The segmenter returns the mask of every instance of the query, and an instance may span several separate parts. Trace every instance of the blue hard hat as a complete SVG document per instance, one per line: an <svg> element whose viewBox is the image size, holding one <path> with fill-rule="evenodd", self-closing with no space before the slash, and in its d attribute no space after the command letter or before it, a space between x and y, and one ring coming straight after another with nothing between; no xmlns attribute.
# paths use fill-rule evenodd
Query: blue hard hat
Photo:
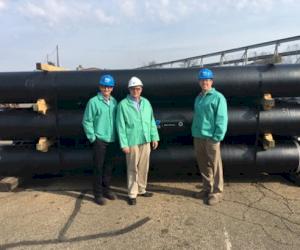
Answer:
<svg viewBox="0 0 300 250"><path fill-rule="evenodd" d="M199 70L198 77L199 80L208 79L213 79L214 77L214 76L212 71L206 68Z"/></svg>
<svg viewBox="0 0 300 250"><path fill-rule="evenodd" d="M111 75L107 74L106 75L102 75L100 79L99 84L104 86L113 87L115 86L115 82L113 77Z"/></svg>

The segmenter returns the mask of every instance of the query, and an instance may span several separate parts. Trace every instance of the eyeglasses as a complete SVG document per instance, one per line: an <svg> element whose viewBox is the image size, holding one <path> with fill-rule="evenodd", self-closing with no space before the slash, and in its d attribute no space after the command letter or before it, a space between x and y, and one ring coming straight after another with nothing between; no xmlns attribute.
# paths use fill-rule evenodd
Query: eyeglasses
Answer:
<svg viewBox="0 0 300 250"><path fill-rule="evenodd" d="M140 91L143 89L140 87L132 87L128 89L130 89L130 91Z"/></svg>
<svg viewBox="0 0 300 250"><path fill-rule="evenodd" d="M113 87L112 86L108 86L100 85L100 88L106 89L107 88L108 89L112 89Z"/></svg>

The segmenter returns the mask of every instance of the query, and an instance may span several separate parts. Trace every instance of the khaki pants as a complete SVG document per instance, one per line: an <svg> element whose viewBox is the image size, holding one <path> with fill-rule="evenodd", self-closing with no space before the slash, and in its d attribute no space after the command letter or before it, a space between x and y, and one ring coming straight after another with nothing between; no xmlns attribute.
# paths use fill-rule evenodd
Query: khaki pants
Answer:
<svg viewBox="0 0 300 250"><path fill-rule="evenodd" d="M146 192L147 181L148 175L150 155L150 143L145 143L147 144L138 145L131 147L130 148L130 153L126 154L127 170L127 180L128 194L130 198L136 198L138 194L142 194Z"/></svg>
<svg viewBox="0 0 300 250"><path fill-rule="evenodd" d="M194 145L198 166L202 176L203 182L203 190L208 192L212 194L221 194L223 191L223 169L221 155L220 146L220 142L216 143L210 139L206 139L194 138Z"/></svg>

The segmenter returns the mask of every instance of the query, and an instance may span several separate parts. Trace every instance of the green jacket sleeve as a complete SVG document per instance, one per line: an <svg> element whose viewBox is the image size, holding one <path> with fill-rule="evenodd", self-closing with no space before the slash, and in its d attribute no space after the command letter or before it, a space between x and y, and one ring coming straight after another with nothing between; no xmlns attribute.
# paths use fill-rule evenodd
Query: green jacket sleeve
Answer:
<svg viewBox="0 0 300 250"><path fill-rule="evenodd" d="M93 123L94 123L94 119L96 111L91 101L90 100L87 104L84 114L83 118L82 123L86 136L91 143L93 143L96 139Z"/></svg>
<svg viewBox="0 0 300 250"><path fill-rule="evenodd" d="M151 127L150 133L151 139L151 141L159 141L159 136L155 120L153 113L152 106L151 108L152 112Z"/></svg>
<svg viewBox="0 0 300 250"><path fill-rule="evenodd" d="M119 104L117 110L116 122L116 126L119 138L119 140L121 148L129 147L128 146L128 141L126 133L126 126L125 122L124 111L121 104Z"/></svg>
<svg viewBox="0 0 300 250"><path fill-rule="evenodd" d="M227 104L226 100L224 96L220 96L217 108L215 120L215 131L213 136L213 140L218 141L222 141L224 138L225 134L227 130L228 117L227 110Z"/></svg>

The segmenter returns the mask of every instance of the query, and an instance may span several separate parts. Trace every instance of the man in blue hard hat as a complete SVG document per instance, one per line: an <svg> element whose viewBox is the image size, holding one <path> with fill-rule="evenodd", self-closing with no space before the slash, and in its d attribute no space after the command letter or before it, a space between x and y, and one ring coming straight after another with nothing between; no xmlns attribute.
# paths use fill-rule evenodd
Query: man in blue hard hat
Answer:
<svg viewBox="0 0 300 250"><path fill-rule="evenodd" d="M227 130L228 119L227 108L227 103L225 97L219 92L212 87L214 75L210 69L204 68L199 71L198 76L199 84L202 90L195 100L194 107L194 114L192 126L192 135L194 139L194 146L198 165L203 181L203 190L196 196L203 198L208 205L214 205L218 203L222 200L223 186L223 170L220 147L220 143L223 139Z"/></svg>
<svg viewBox="0 0 300 250"><path fill-rule="evenodd" d="M114 78L110 75L106 74L101 76L99 83L99 93L88 101L84 114L82 123L86 136L93 146L94 158L94 176L93 187L95 202L100 205L105 205L106 201L105 198L111 200L115 200L116 198L115 194L110 189L110 183L112 171L112 158L115 147L114 143L116 139L116 130L115 123L117 106L117 102L111 94L115 85Z"/></svg>

